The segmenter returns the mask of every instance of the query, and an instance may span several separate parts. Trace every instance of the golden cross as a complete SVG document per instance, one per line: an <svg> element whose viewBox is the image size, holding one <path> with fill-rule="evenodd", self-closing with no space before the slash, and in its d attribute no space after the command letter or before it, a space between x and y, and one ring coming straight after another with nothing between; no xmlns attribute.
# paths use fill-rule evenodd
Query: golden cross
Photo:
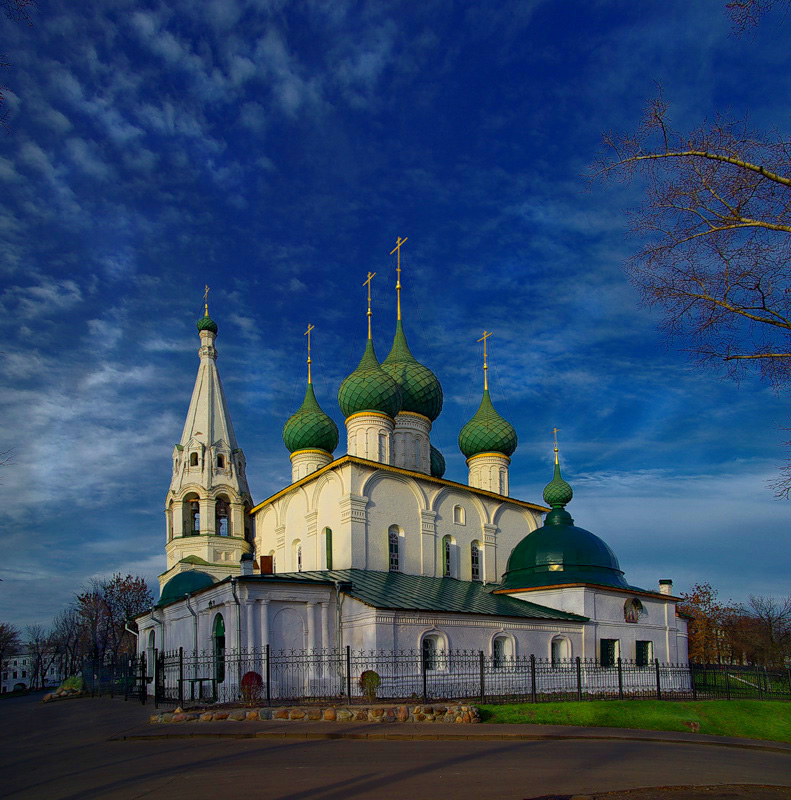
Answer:
<svg viewBox="0 0 791 800"><path fill-rule="evenodd" d="M312 381L311 372L311 337L310 335L315 326L309 323L306 331L303 335L307 336L307 354L308 376L308 381L309 385Z"/></svg>
<svg viewBox="0 0 791 800"><path fill-rule="evenodd" d="M367 294L368 308L367 312L368 324L368 338L372 339L371 326L371 319L372 315L371 306L371 284L372 278L376 276L376 273L368 272L366 280L363 285L368 287Z"/></svg>
<svg viewBox="0 0 791 800"><path fill-rule="evenodd" d="M402 239L399 235L397 239L396 247L389 254L397 253L397 283L396 287L397 291L397 319L401 321L401 285L400 278L401 274L400 259L400 247L408 240L408 236Z"/></svg>
<svg viewBox="0 0 791 800"><path fill-rule="evenodd" d="M556 427L553 428L554 442L555 463L558 463L558 448L557 431L560 430Z"/></svg>
<svg viewBox="0 0 791 800"><path fill-rule="evenodd" d="M205 285L204 296L205 311L205 315L208 316L208 296L210 289L209 285Z"/></svg>
<svg viewBox="0 0 791 800"><path fill-rule="evenodd" d="M483 342L484 354L484 363L483 367L484 373L484 390L488 390L488 380L487 373L488 369L487 350L487 340L492 334L492 332L488 332L484 329L483 336L476 341Z"/></svg>

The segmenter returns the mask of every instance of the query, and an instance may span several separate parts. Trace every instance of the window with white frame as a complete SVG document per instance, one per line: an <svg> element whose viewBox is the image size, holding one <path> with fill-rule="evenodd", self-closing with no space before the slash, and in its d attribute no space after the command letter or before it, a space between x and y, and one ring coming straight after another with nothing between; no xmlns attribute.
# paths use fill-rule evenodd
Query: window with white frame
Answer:
<svg viewBox="0 0 791 800"><path fill-rule="evenodd" d="M453 519L455 524L464 525L465 523L465 509L460 505L455 505L453 509Z"/></svg>
<svg viewBox="0 0 791 800"><path fill-rule="evenodd" d="M390 526L388 533L388 544L389 566L389 571L399 571L400 568L399 563L399 530L398 526Z"/></svg>
<svg viewBox="0 0 791 800"><path fill-rule="evenodd" d="M470 555L471 557L471 581L482 581L481 572L481 554L480 543L477 541L473 541L471 545Z"/></svg>
<svg viewBox="0 0 791 800"><path fill-rule="evenodd" d="M571 658L571 646L570 642L567 638L558 636L560 637L554 637L551 642L550 652L551 662L554 664Z"/></svg>
<svg viewBox="0 0 791 800"><path fill-rule="evenodd" d="M447 534L442 541L442 573L443 577L452 577L452 566L451 562L452 554L452 538Z"/></svg>
<svg viewBox="0 0 791 800"><path fill-rule="evenodd" d="M445 641L443 636L439 634L428 634L423 637L421 644L421 648L422 660L426 671L434 671L446 669L446 662Z"/></svg>
<svg viewBox="0 0 791 800"><path fill-rule="evenodd" d="M294 540L292 544L292 570L299 572L302 572L303 558L301 540Z"/></svg>

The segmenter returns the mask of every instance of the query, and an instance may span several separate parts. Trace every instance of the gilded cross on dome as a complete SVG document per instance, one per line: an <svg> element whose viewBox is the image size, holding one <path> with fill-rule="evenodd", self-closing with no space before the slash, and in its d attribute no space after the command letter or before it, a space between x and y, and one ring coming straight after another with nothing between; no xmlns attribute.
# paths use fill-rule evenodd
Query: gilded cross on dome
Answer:
<svg viewBox="0 0 791 800"><path fill-rule="evenodd" d="M367 296L368 308L367 312L368 324L368 338L372 339L371 324L371 319L372 315L371 306L371 284L372 278L376 276L376 272L372 273L369 271L367 274L367 279L363 285L367 287Z"/></svg>
<svg viewBox="0 0 791 800"><path fill-rule="evenodd" d="M482 337L476 341L483 342L483 349L484 363L483 367L484 373L484 390L488 390L488 379L487 374L488 368L487 345L487 340L493 333L484 330Z"/></svg>
<svg viewBox="0 0 791 800"><path fill-rule="evenodd" d="M403 244L408 241L408 237L404 237L403 240L400 236L397 238L396 247L389 254L397 253L397 283L396 287L397 291L397 319L401 321L401 284L400 279L401 275L400 258L400 249Z"/></svg>
<svg viewBox="0 0 791 800"><path fill-rule="evenodd" d="M303 335L307 336L307 354L308 376L308 383L312 383L311 372L311 331L316 327L308 322L308 327L306 331Z"/></svg>

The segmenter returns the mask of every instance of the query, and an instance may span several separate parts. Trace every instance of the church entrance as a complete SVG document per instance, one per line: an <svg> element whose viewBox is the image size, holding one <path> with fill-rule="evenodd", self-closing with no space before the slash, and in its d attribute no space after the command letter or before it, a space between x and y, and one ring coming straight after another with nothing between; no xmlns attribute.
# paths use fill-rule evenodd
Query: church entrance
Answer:
<svg viewBox="0 0 791 800"><path fill-rule="evenodd" d="M215 679L218 684L223 682L225 678L225 628L223 618L221 614L217 614L214 620L212 632L213 652Z"/></svg>

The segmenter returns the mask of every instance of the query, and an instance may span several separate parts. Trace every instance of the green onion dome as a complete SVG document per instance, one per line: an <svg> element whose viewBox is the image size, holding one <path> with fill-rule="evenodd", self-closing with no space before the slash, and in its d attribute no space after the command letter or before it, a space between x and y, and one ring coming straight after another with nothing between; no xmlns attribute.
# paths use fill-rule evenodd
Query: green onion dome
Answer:
<svg viewBox="0 0 791 800"><path fill-rule="evenodd" d="M556 462L554 478L544 490L544 498L552 507L545 520L544 525L526 536L516 546L509 557L500 590L516 590L537 587L585 583L622 588L630 588L619 565L616 555L604 541L592 533L574 525L574 520L564 507L571 500L573 493L570 485L562 478L559 466Z"/></svg>
<svg viewBox="0 0 791 800"><path fill-rule="evenodd" d="M214 578L210 575L204 572L196 570L188 570L177 574L166 582L162 589L160 598L156 605L161 606L183 598L185 594L191 593L201 589L206 588L214 584Z"/></svg>
<svg viewBox="0 0 791 800"><path fill-rule="evenodd" d="M316 399L312 383L308 383L302 406L288 419L283 429L283 440L287 449L292 453L299 450L316 449L324 451L331 454L338 445L339 438L338 429L335 423L320 407Z"/></svg>
<svg viewBox="0 0 791 800"><path fill-rule="evenodd" d="M434 421L440 414L443 403L443 394L441 386L435 374L427 367L416 360L412 354L407 343L401 320L396 322L396 331L391 351L381 365L382 369L398 382L402 393L402 405L400 410L420 414Z"/></svg>
<svg viewBox="0 0 791 800"><path fill-rule="evenodd" d="M432 445L430 447L430 470L431 476L438 478L443 477L446 469L446 465L444 457L440 451Z"/></svg>
<svg viewBox="0 0 791 800"><path fill-rule="evenodd" d="M200 331L206 330L210 331L216 335L218 332L218 327L216 323L210 318L207 311L203 317L199 319L196 326L199 332Z"/></svg>
<svg viewBox="0 0 791 800"><path fill-rule="evenodd" d="M373 341L368 338L364 354L358 366L342 383L338 392L338 401L342 412L346 418L365 411L382 413L394 418L401 409L402 395L397 381L384 371L379 363L374 350Z"/></svg>
<svg viewBox="0 0 791 800"><path fill-rule="evenodd" d="M481 453L490 452L500 453L509 456L515 451L518 441L516 432L512 425L499 415L494 408L487 387L484 391L482 400L478 409L473 417L462 429L459 436L459 447L463 454L468 458Z"/></svg>
<svg viewBox="0 0 791 800"><path fill-rule="evenodd" d="M546 503L554 508L556 506L561 507L570 502L573 497L573 491L571 486L562 478L559 464L556 460L553 480L544 488L543 497Z"/></svg>

